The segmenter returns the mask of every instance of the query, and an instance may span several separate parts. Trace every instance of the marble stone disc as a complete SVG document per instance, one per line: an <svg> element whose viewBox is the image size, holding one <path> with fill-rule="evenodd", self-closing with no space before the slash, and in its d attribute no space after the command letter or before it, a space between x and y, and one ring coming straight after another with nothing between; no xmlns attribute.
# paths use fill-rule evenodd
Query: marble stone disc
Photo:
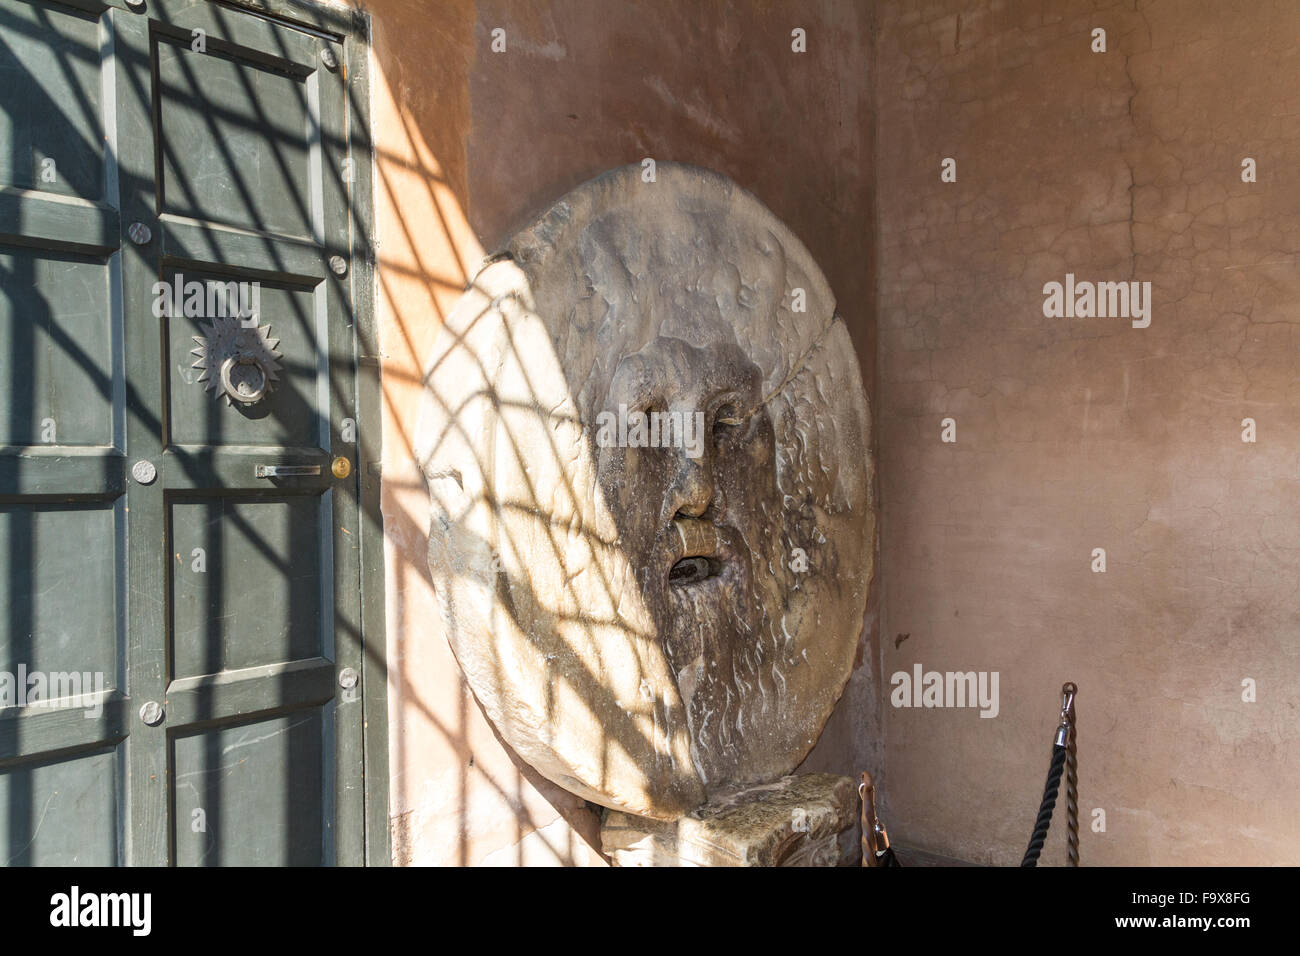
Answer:
<svg viewBox="0 0 1300 956"><path fill-rule="evenodd" d="M588 800L646 817L676 819L723 789L777 780L798 766L819 735L853 668L872 570L874 528L868 406L853 348L825 279L801 242L758 200L718 173L662 162L649 183L639 165L613 170L573 190L506 245L509 254L482 270L444 325L429 363L416 447L431 497L428 558L446 635L471 689L504 740L542 775Z"/></svg>

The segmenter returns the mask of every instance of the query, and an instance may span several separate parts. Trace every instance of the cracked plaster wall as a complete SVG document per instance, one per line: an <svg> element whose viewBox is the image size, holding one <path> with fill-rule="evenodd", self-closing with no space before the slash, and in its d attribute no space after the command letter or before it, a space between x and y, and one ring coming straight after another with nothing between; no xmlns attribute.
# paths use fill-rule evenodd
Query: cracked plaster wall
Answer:
<svg viewBox="0 0 1300 956"><path fill-rule="evenodd" d="M982 720L974 710L886 709L885 817L894 840L978 862L1013 864L1023 854L1042 787L1063 680L1079 682L1082 848L1084 864L1294 864L1300 838L1297 683L1300 672L1300 97L1300 6L1273 2L1038 2L883 2L876 13L879 374L877 420L880 471L883 671L999 670L1000 716ZM1152 325L1138 330L1122 319L1045 319L1042 286L1071 272L1082 280L1149 280L1153 285ZM1043 861L1061 862L1064 836L1056 825ZM957 183L939 182L942 158L957 159ZM1108 53L1090 52L1092 28L1107 29ZM1258 183L1240 181L1245 156L1258 162ZM940 442L940 420L957 422L957 443ZM1090 571L1092 548L1106 548L1107 572ZM1258 442L1242 443L1242 418L1257 421ZM1106 810L1106 833L1090 832L1093 807ZM1257 681L1257 702L1242 702L1243 678Z"/></svg>

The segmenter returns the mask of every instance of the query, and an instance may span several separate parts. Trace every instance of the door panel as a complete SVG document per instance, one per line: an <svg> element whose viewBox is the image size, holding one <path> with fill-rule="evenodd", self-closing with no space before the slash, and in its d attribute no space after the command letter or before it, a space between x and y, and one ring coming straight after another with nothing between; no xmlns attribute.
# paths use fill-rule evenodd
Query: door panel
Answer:
<svg viewBox="0 0 1300 956"><path fill-rule="evenodd" d="M0 395L0 444L15 446L45 445L58 447L114 444L114 405L113 400L115 339L111 321L110 265L102 260L51 251L0 246L0 382L14 383Z"/></svg>
<svg viewBox="0 0 1300 956"><path fill-rule="evenodd" d="M207 37L208 53L191 52L192 36L176 41L160 37L155 48L159 81L163 212L289 236L312 237L314 215L304 185L311 181L311 160L319 144L319 131L309 101L315 96L316 72L304 74L287 63L282 70L252 61L238 49L224 55L216 38Z"/></svg>
<svg viewBox="0 0 1300 956"><path fill-rule="evenodd" d="M7 811L0 814L0 863L8 865L61 866L109 866L121 863L119 828L121 781L120 749L116 747L53 760L31 761L0 774L0 803Z"/></svg>
<svg viewBox="0 0 1300 956"><path fill-rule="evenodd" d="M207 733L178 735L174 739L176 856L178 865L318 865L329 862L327 820L329 796L325 785L328 717L317 707L278 717L231 725Z"/></svg>
<svg viewBox="0 0 1300 956"><path fill-rule="evenodd" d="M101 59L99 25L95 17L65 8L6 2L0 8L0 140L6 146L0 153L0 184L95 200L103 198L104 130L101 96Z"/></svg>
<svg viewBox="0 0 1300 956"><path fill-rule="evenodd" d="M329 524L327 497L310 495L241 498L178 499L171 504L171 538L176 561L172 576L172 674L176 677L202 675L328 656L325 644L333 621L323 621L322 608L333 603L328 551L333 541L321 533Z"/></svg>
<svg viewBox="0 0 1300 956"><path fill-rule="evenodd" d="M0 635L0 674L16 675L21 665L31 672L101 675L101 685L107 692L119 687L119 664L124 658L124 619L121 596L122 514L119 501L82 504L43 503L0 505L0 540L12 545L0 553L0 602L9 624Z"/></svg>
<svg viewBox="0 0 1300 956"><path fill-rule="evenodd" d="M328 409L321 411L319 379L329 372L321 367L322 345L328 342L328 330L317 314L316 301L321 294L316 288L287 285L247 278L255 273L245 272L238 279L190 268L183 271L168 270L163 277L172 289L179 278L180 284L244 281L245 301L253 299L251 282L258 281L256 298L261 316L261 324L267 326L280 354L272 398L252 406L232 408L199 383L203 370L194 368L196 336L202 336L211 319L180 314L167 318L169 424L172 443L187 445L243 445L323 448L322 436L328 436ZM222 302L214 296L214 306Z"/></svg>
<svg viewBox="0 0 1300 956"><path fill-rule="evenodd" d="M342 175L348 105L343 77L322 64L343 61L342 44L226 7L192 0L151 0L140 13L90 0L3 0L0 11L0 228L0 602L0 692L6 668L104 675L97 696L38 704L0 699L0 863L358 864L364 861L362 762L359 518L354 426L356 410L348 197ZM248 403L207 387L195 365L195 337L230 361L213 366L233 382L255 375L243 330L267 329L276 377L260 400ZM208 295L161 303L156 285L176 280L256 291L257 316L232 317ZM46 184L40 174L49 153L61 177ZM213 344L217 328L239 347L224 353Z"/></svg>

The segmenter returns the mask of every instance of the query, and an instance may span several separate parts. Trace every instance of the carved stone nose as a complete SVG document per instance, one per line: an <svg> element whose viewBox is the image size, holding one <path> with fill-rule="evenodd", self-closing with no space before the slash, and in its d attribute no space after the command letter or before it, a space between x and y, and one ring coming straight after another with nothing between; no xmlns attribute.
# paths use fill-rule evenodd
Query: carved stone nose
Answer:
<svg viewBox="0 0 1300 956"><path fill-rule="evenodd" d="M710 460L707 455L699 458L691 458L680 452L680 462L677 474L666 494L664 518L669 520L678 516L698 518L704 515L712 502L714 494L714 485Z"/></svg>

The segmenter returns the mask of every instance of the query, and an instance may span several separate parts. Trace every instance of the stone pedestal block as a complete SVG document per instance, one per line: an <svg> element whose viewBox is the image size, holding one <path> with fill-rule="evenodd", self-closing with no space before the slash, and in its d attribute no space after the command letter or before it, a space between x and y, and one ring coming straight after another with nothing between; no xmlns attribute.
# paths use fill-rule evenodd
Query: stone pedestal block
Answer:
<svg viewBox="0 0 1300 956"><path fill-rule="evenodd" d="M617 866L824 866L855 865L860 859L859 809L856 788L851 779L826 773L785 776L776 781L719 794L688 815L674 821L659 821L611 810L601 830L602 847Z"/></svg>

